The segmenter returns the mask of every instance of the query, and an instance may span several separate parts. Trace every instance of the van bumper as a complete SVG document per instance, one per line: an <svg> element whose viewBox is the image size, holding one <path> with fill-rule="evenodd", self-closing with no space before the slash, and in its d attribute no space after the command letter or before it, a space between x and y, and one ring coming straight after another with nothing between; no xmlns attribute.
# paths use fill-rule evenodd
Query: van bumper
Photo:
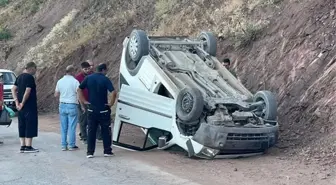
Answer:
<svg viewBox="0 0 336 185"><path fill-rule="evenodd" d="M206 124L202 124L198 130L192 138L193 141L203 145L202 151L193 154L194 156L208 158L212 158L223 157L223 155L235 155L242 156L247 155L264 153L268 149L272 147L277 143L278 139L278 134L279 130L277 122L276 124L268 126L260 127L231 127L221 126ZM188 150L192 151L190 147L192 142L189 142Z"/></svg>

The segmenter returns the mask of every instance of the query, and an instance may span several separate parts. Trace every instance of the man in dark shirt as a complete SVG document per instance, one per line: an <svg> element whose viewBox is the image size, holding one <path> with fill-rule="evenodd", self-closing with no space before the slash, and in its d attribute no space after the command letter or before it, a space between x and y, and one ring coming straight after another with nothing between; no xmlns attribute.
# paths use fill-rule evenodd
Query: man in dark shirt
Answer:
<svg viewBox="0 0 336 185"><path fill-rule="evenodd" d="M97 141L100 142L102 142L102 138L101 129L99 125L98 124L97 130L97 134L96 138L97 136ZM90 70L89 74L95 73L94 72L95 66L93 61L91 60L87 60L87 61L90 65Z"/></svg>
<svg viewBox="0 0 336 185"><path fill-rule="evenodd" d="M97 73L92 74L86 77L79 87L79 95L81 102L87 105L88 117L88 136L87 157L92 158L95 151L96 143L96 134L97 126L100 125L103 139L104 151L104 156L112 156L113 154L111 146L112 145L111 136L111 108L115 101L116 97L116 93L113 86L112 82L106 76L107 68L106 64L99 64L97 67ZM87 88L89 96L88 101L84 98L82 90ZM108 91L112 93L110 103L108 103Z"/></svg>
<svg viewBox="0 0 336 185"><path fill-rule="evenodd" d="M38 118L37 103L36 86L34 76L36 72L37 68L36 64L34 62L30 62L26 64L24 72L18 76L16 80L12 89L12 94L14 98L18 112L18 127L19 135L21 143L21 147L20 152L28 153L33 152L38 152L39 150L32 147L32 138L38 136Z"/></svg>
<svg viewBox="0 0 336 185"><path fill-rule="evenodd" d="M87 144L87 118L86 105L79 104L79 113L80 113L79 117L80 133L79 135L84 144ZM75 78L80 82L78 83L82 83L86 76L87 76L94 73L94 63L90 60L85 61L87 62L82 62L81 65L82 71L75 76ZM100 141L102 140L101 131L100 126L98 126L97 131L97 140ZM88 100L88 91L89 90L85 89L83 90L83 94L86 100Z"/></svg>

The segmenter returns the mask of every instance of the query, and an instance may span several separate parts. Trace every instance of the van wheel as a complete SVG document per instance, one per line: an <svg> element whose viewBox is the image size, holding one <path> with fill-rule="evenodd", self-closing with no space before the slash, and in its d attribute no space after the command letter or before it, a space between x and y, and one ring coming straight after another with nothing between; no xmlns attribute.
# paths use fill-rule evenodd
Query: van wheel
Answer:
<svg viewBox="0 0 336 185"><path fill-rule="evenodd" d="M213 56L216 56L217 50L217 41L215 35L211 32L201 32L200 37L199 35L199 39L205 42L204 49L206 52Z"/></svg>
<svg viewBox="0 0 336 185"><path fill-rule="evenodd" d="M177 97L176 108L176 110L178 118L187 123L184 124L188 124L188 122L192 122L198 120L200 117L203 111L204 105L204 100L201 91L195 88L191 88L187 87L180 91Z"/></svg>
<svg viewBox="0 0 336 185"><path fill-rule="evenodd" d="M148 55L149 51L149 42L148 37L145 31L141 30L133 30L131 34L130 35L130 39L128 43L128 53L132 61L138 63L142 57L142 56L147 55Z"/></svg>
<svg viewBox="0 0 336 185"><path fill-rule="evenodd" d="M262 101L263 102L263 106L261 107L262 111L261 117L264 119L269 120L275 121L277 118L277 105L276 98L272 92L268 91L258 91L254 96L254 102Z"/></svg>

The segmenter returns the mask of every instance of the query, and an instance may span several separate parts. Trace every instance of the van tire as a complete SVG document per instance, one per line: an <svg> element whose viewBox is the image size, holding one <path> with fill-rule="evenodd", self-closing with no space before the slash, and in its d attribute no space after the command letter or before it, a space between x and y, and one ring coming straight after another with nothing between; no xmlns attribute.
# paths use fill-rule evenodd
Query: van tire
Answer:
<svg viewBox="0 0 336 185"><path fill-rule="evenodd" d="M130 35L130 39L128 43L127 50L128 53L127 53L130 57L131 60L137 63L138 63L143 56L148 55L149 51L149 42L148 37L145 31L141 30L133 30Z"/></svg>
<svg viewBox="0 0 336 185"><path fill-rule="evenodd" d="M275 95L272 92L264 90L262 91L258 91L254 96L254 102L262 101L264 102L264 106L262 107L263 111L263 113L262 118L266 120L276 121L277 117L277 103Z"/></svg>
<svg viewBox="0 0 336 185"><path fill-rule="evenodd" d="M199 39L207 43L206 44L204 47L204 50L212 56L216 56L217 50L217 41L215 35L211 32L206 32L204 31L200 33Z"/></svg>
<svg viewBox="0 0 336 185"><path fill-rule="evenodd" d="M189 123L187 122L191 122L195 121L199 119L203 111L204 105L204 100L202 94L200 90L195 88L186 87L180 91L177 97L176 107L176 111L178 118L187 124Z"/></svg>

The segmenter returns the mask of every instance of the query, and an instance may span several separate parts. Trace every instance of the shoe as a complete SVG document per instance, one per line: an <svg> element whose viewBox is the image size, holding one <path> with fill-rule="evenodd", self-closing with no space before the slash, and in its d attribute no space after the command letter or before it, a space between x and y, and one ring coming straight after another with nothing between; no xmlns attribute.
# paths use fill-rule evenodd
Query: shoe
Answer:
<svg viewBox="0 0 336 185"><path fill-rule="evenodd" d="M77 146L73 146L75 147L69 147L70 152L71 151L79 149L79 147Z"/></svg>
<svg viewBox="0 0 336 185"><path fill-rule="evenodd" d="M25 151L26 147L27 146L21 146L20 151L20 153L23 153Z"/></svg>
<svg viewBox="0 0 336 185"><path fill-rule="evenodd" d="M89 154L88 153L87 158L93 158L94 157L93 154Z"/></svg>
<svg viewBox="0 0 336 185"><path fill-rule="evenodd" d="M26 146L24 152L25 153L34 153L39 152L39 150L34 148L31 146Z"/></svg>
<svg viewBox="0 0 336 185"><path fill-rule="evenodd" d="M65 151L69 148L66 147L62 147L62 151Z"/></svg>
<svg viewBox="0 0 336 185"><path fill-rule="evenodd" d="M0 140L0 145L5 143L1 141Z"/></svg>
<svg viewBox="0 0 336 185"><path fill-rule="evenodd" d="M114 153L112 152L108 153L106 153L105 152L104 157L109 157L114 156Z"/></svg>

